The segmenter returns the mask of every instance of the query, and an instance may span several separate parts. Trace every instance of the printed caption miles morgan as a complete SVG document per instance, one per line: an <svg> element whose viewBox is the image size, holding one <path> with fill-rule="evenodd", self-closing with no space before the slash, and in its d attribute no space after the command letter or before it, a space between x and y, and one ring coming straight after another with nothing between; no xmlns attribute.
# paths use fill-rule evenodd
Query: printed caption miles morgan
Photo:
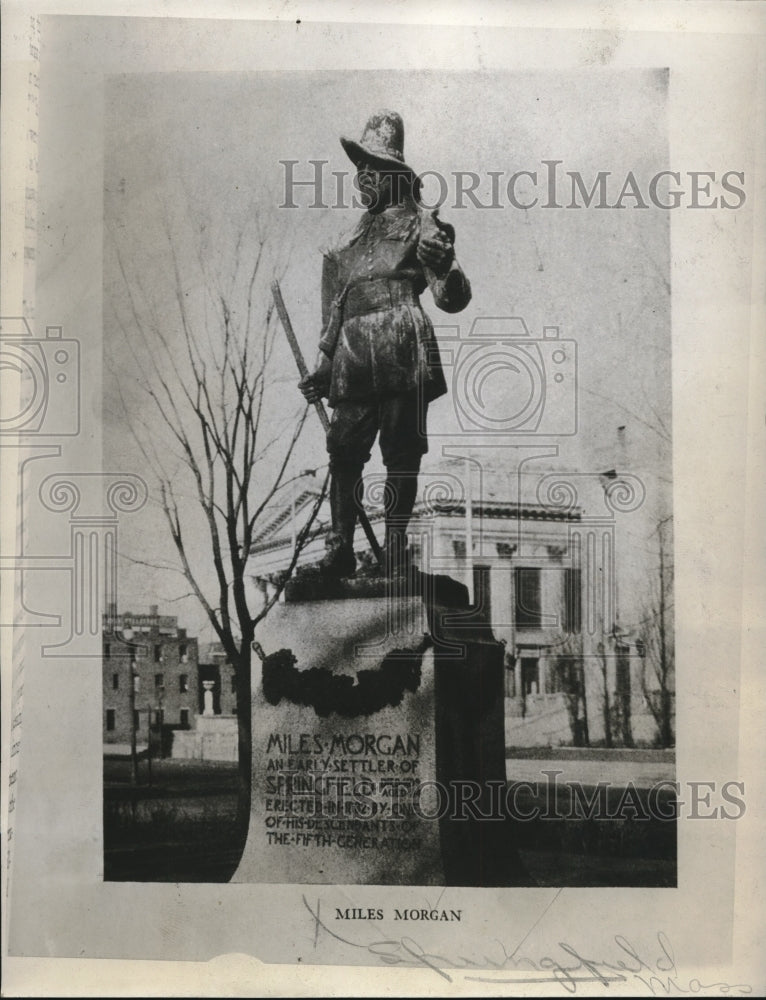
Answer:
<svg viewBox="0 0 766 1000"><path fill-rule="evenodd" d="M393 921L410 921L460 922L462 918L462 909L393 908ZM335 920L368 920L377 921L386 919L384 908L335 908Z"/></svg>

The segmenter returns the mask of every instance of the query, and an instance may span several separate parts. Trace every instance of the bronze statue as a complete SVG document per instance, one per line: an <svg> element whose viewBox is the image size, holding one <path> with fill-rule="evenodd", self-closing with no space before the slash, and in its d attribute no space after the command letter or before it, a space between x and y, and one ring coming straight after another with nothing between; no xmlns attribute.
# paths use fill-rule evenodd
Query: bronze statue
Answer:
<svg viewBox="0 0 766 1000"><path fill-rule="evenodd" d="M422 457L427 450L426 417L428 404L447 391L433 325L421 307L419 296L428 286L438 307L450 314L464 309L471 297L470 284L455 260L453 227L419 205L419 180L403 158L404 130L400 115L385 110L370 117L359 143L342 137L341 144L357 168L357 183L366 212L347 244L325 254L322 281L323 327L320 342L320 361L315 371L298 384L309 403L326 396L333 411L327 439L331 476L330 496L332 524L326 539L326 554L317 567L323 575L335 578L353 576L356 568L353 541L358 512L356 491L377 434L387 475L384 568L387 575L397 575L407 566L406 531L417 493L417 478Z"/></svg>

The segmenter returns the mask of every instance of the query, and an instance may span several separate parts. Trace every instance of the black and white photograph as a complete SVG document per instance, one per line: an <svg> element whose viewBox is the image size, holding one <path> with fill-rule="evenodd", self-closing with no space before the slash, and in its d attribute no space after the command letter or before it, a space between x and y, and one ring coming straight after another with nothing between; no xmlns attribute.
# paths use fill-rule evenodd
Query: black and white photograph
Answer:
<svg viewBox="0 0 766 1000"><path fill-rule="evenodd" d="M105 108L105 449L146 481L150 499L117 551L118 603L106 609L104 636L105 876L138 879L156 848L158 880L212 879L248 836L236 880L338 882L357 868L356 882L443 885L674 885L675 879L673 556L669 213L658 205L698 196L667 176L666 71L492 76L438 73L126 76L110 81ZM188 828L191 867L180 876ZM146 843L147 826L160 834L160 845Z"/></svg>
<svg viewBox="0 0 766 1000"><path fill-rule="evenodd" d="M7 215L6 232L23 239L23 261L7 256L2 314L3 610L6 859L5 950L20 994L47 971L25 964L34 959L102 959L102 988L133 996L129 965L163 963L156 995L277 995L282 973L288 996L461 992L747 995L764 983L757 951L759 854L757 669L758 385L762 202L763 18L749 3L704 5L656 4L656 24L640 4L600 11L555 3L536 20L526 5L426 16L418 5L377 20L285 8L180 16L12 13L20 113L15 124L24 215ZM98 972L82 968L66 992L90 989Z"/></svg>

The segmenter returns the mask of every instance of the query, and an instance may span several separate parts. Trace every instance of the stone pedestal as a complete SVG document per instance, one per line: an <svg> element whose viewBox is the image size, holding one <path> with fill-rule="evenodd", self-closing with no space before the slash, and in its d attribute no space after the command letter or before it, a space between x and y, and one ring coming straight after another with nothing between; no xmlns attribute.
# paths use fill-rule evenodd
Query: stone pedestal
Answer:
<svg viewBox="0 0 766 1000"><path fill-rule="evenodd" d="M204 694L203 692L203 716L208 717L214 717L214 705L213 692L214 682L211 680L205 680L203 683Z"/></svg>
<svg viewBox="0 0 766 1000"><path fill-rule="evenodd" d="M226 761L237 762L238 740L237 717L233 715L199 715L196 720L195 728L191 730L176 730L173 734L171 753L172 758Z"/></svg>
<svg viewBox="0 0 766 1000"><path fill-rule="evenodd" d="M248 839L234 882L443 885L438 820L433 809L433 783L436 777L433 652L424 649L423 636L427 628L420 597L371 596L332 600L308 600L276 606L257 635L265 654L292 653L253 664L253 734L252 807Z"/></svg>
<svg viewBox="0 0 766 1000"><path fill-rule="evenodd" d="M252 714L253 734L252 809L247 843L234 882L498 886L530 884L519 862L506 805L504 718L504 650L480 612L469 606L467 588L450 578L417 574L394 594L387 581L337 584L331 599L322 599L308 584L290 588L287 602L274 608L256 636L267 659L254 665Z"/></svg>

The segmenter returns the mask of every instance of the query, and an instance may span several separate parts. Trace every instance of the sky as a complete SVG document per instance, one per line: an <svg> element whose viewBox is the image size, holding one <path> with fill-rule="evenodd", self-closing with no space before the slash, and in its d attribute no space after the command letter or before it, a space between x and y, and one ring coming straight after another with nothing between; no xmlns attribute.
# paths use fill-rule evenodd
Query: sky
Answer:
<svg viewBox="0 0 766 1000"><path fill-rule="evenodd" d="M267 232L267 270L275 269L307 360L313 360L319 336L322 251L356 223L358 209L309 208L311 194L305 187L294 195L298 209L278 208L284 199L285 160L296 160L295 177L311 177L310 160L326 161L327 202L334 200L333 171L351 171L338 137L359 138L368 115L382 107L397 110L405 121L405 158L416 171L438 170L448 181L449 197L439 214L455 226L457 256L472 284L473 300L459 316L440 314L426 293L423 303L435 323L445 361L467 357L478 318L501 344L513 343L522 318L532 341L541 341L544 327L557 327L567 345L563 382L553 382L552 342L534 349L545 370L545 418L550 437L489 435L460 422L459 390L434 403L429 414L430 446L427 469L442 465L445 447L458 454L481 445L497 496L512 492L507 444L545 445L550 454L538 465L588 473L616 467L639 476L648 485L645 511L650 518L670 505L670 364L669 213L655 207L596 209L544 208L546 160L560 160L560 204L570 200L566 171L578 172L589 189L599 171L609 171L609 202L615 202L627 173L632 170L644 192L652 175L669 168L666 120L667 76L663 70L599 70L493 74L457 72L179 73L121 75L108 80L105 105L104 460L140 472L147 465L130 432L138 422L161 449L162 437L138 382L153 378L146 342L132 315L131 303L162 330L173 352L181 346L172 251L176 254L185 304L200 329L211 329L211 288L220 287L241 303L244 272L255 251L256 233ZM155 603L204 636L204 616L180 576L145 565L175 558L156 503L139 516L127 520L121 539L120 604L135 609ZM501 194L501 208L456 207L454 171L476 171L482 203L491 202L489 172L502 172L501 191L514 171L537 171L541 205L517 209ZM281 337L275 349L268 399L277 444L302 409L292 357ZM484 403L494 415L517 411L529 376L504 370L483 381ZM289 475L326 462L322 430L311 414L295 452ZM191 531L205 560L203 526L196 520ZM260 307L269 300L266 280L255 289ZM433 177L423 186L427 199L436 196ZM526 198L533 185L522 180L517 191Z"/></svg>

